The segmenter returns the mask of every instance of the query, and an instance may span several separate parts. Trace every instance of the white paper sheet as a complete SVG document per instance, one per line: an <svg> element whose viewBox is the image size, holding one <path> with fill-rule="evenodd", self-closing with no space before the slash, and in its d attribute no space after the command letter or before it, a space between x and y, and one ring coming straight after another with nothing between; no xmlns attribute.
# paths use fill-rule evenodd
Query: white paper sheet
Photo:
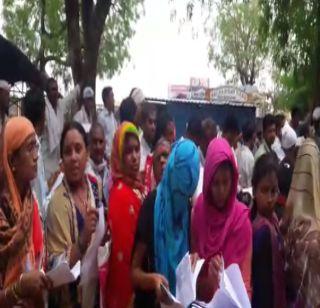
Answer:
<svg viewBox="0 0 320 308"><path fill-rule="evenodd" d="M170 296L174 299L172 305L160 305L163 307L177 308L182 307L188 307L196 298L196 281L202 267L204 260L198 260L196 264L194 272L192 272L190 256L188 252L182 259L179 264L176 270L176 298L170 292Z"/></svg>
<svg viewBox="0 0 320 308"><path fill-rule="evenodd" d="M69 264L65 261L64 261L60 263L60 264L50 271L45 274L52 280L54 289L56 287L57 287L70 283L74 281L79 277L80 273L80 269L81 265L79 260L71 270L70 269Z"/></svg>
<svg viewBox="0 0 320 308"><path fill-rule="evenodd" d="M231 308L251 308L250 300L249 300L247 292L245 288L241 273L238 264L232 264L226 269L222 272L220 284L220 288L216 292L211 302L206 306L209 308L218 308L222 307Z"/></svg>

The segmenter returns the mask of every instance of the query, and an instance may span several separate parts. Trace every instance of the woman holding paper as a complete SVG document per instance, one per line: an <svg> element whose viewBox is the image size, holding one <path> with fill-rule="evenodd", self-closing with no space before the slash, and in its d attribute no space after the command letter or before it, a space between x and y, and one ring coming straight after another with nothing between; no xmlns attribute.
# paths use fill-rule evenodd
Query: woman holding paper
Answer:
<svg viewBox="0 0 320 308"><path fill-rule="evenodd" d="M190 223L190 198L193 194L196 188L198 182L200 161L197 149L193 142L189 140L183 140L175 144L169 157L165 171L161 181L157 188L146 199L140 212L132 261L132 277L134 286L136 291L135 302L135 307L157 307L162 298L161 284L169 289L175 295L176 280L175 271L181 260L190 249L189 241Z"/></svg>
<svg viewBox="0 0 320 308"><path fill-rule="evenodd" d="M251 266L252 244L252 230L249 215L249 211L247 207L236 199L238 178L239 176L238 171L233 153L227 141L223 138L216 138L210 144L208 148L204 170L203 192L199 197L192 213L192 225L191 229L192 251L198 253L198 255L206 260L198 278L197 285L197 296L199 300L209 302L212 298L219 285L219 276L224 264L225 268L234 263L239 265L246 288L249 295L251 294Z"/></svg>
<svg viewBox="0 0 320 308"><path fill-rule="evenodd" d="M139 134L137 129L131 122L123 122L116 132L111 155L111 172L113 184L109 196L109 223L111 231L112 245L110 258L109 271L107 278L105 293L105 299L108 308L127 308L132 301L133 297L133 291L130 274L131 256L138 217L142 201L145 195L144 190L139 171L140 163L140 149Z"/></svg>
<svg viewBox="0 0 320 308"><path fill-rule="evenodd" d="M278 164L273 155L265 154L258 159L254 168L252 182L253 187L254 203L251 213L253 221L253 249L252 272L252 282L253 288L252 307L257 308L269 308L286 307L286 288L284 270L284 260L283 239L280 233L279 222L276 214L274 210L279 193L277 173L278 169Z"/></svg>
<svg viewBox="0 0 320 308"><path fill-rule="evenodd" d="M86 174L85 171L88 158L87 137L83 128L78 122L72 122L66 125L62 133L60 146L62 165L64 176L62 183L58 186L53 195L48 207L47 222L47 239L48 261L49 269L55 267L62 254L72 268L78 261L83 259L91 240L91 236L94 232L97 224L98 215L97 210L102 194L101 190L96 179ZM77 293L77 283L73 283L59 288L53 292L50 298L50 304L55 307L73 307L79 303L77 299L81 298L80 303L87 308L94 307L97 300L97 278L91 284L81 287L81 297Z"/></svg>
<svg viewBox="0 0 320 308"><path fill-rule="evenodd" d="M50 287L50 280L41 272L43 249L43 237L41 220L39 216L38 205L31 190L30 182L36 177L37 173L38 145L34 128L30 121L23 117L12 117L6 124L3 131L1 143L0 196L0 307L12 307L18 304L29 305L33 307L44 307L42 291Z"/></svg>

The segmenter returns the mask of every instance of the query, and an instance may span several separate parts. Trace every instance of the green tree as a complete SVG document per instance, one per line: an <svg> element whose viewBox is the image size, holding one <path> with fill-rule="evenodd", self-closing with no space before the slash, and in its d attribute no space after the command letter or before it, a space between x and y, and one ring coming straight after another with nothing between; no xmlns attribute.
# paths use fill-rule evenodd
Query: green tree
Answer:
<svg viewBox="0 0 320 308"><path fill-rule="evenodd" d="M279 71L280 79L280 84L282 87L282 94L280 97L285 104L290 105L303 104L305 108L311 108L316 104L320 104L320 95L319 91L320 81L320 2L317 0L296 0L290 1L280 0L260 0L260 4L263 11L261 22L261 32L270 47L273 57L273 61Z"/></svg>
<svg viewBox="0 0 320 308"><path fill-rule="evenodd" d="M233 80L240 80L243 85L249 84L253 86L260 71L263 67L264 61L267 55L267 50L265 41L261 37L259 31L259 24L261 11L257 0L252 0L245 2L238 2L222 1L218 6L218 14L214 26L209 29L210 40L209 47L209 60L214 62L221 72L226 76L231 73L233 74Z"/></svg>
<svg viewBox="0 0 320 308"><path fill-rule="evenodd" d="M4 33L8 39L12 41L25 52L30 59L36 64L41 71L45 71L48 62L52 68L54 75L62 77L67 85L72 79L75 83L85 82L95 87L95 79L97 75L101 77L105 75L109 77L121 69L124 63L129 57L128 44L134 33L133 27L143 10L143 0L95 0L30 0L26 1L16 0L3 0ZM71 68L72 78L70 75L70 71L66 68Z"/></svg>

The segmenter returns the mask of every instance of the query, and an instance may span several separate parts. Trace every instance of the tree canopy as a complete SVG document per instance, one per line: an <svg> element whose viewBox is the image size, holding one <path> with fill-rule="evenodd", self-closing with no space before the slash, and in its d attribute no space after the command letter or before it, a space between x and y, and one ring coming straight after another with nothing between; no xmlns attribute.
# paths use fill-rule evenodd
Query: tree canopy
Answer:
<svg viewBox="0 0 320 308"><path fill-rule="evenodd" d="M96 0L30 0L26 1L14 0L3 0L4 32L7 38L15 43L37 66L40 70L44 71L48 62L53 70L53 75L62 77L67 85L72 79L76 82L82 81L87 78L92 82L95 75L111 77L115 73L121 69L124 63L130 56L128 49L129 41L134 34L134 25L143 11L143 0ZM70 70L65 68L71 68L72 76L70 74Z"/></svg>
<svg viewBox="0 0 320 308"><path fill-rule="evenodd" d="M320 80L320 4L318 0L295 0L291 1L281 0L260 0L260 4L263 11L261 22L262 33L269 46L273 56L273 61L279 71L282 94L279 99L286 104L290 106L297 105L303 106L307 109L320 102L319 84Z"/></svg>
<svg viewBox="0 0 320 308"><path fill-rule="evenodd" d="M259 24L261 11L257 0L252 0L248 2L236 2L222 1L218 6L218 14L214 26L209 29L210 38L209 49L209 60L214 62L217 67L226 77L228 73L234 74L232 80L240 80L243 85L249 84L253 86L259 73L263 66L267 53L266 43L262 38L259 32Z"/></svg>

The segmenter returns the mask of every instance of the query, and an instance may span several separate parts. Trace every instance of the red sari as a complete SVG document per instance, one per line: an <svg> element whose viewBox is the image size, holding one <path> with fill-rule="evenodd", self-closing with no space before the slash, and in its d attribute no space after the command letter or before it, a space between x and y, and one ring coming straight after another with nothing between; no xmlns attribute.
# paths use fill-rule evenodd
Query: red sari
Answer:
<svg viewBox="0 0 320 308"><path fill-rule="evenodd" d="M112 237L112 247L109 266L109 270L106 287L106 300L108 308L125 308L129 306L132 300L133 290L131 280L131 256L139 212L141 206L142 198L139 190L133 189L122 181L118 180L114 184L110 191L109 208L109 221Z"/></svg>

